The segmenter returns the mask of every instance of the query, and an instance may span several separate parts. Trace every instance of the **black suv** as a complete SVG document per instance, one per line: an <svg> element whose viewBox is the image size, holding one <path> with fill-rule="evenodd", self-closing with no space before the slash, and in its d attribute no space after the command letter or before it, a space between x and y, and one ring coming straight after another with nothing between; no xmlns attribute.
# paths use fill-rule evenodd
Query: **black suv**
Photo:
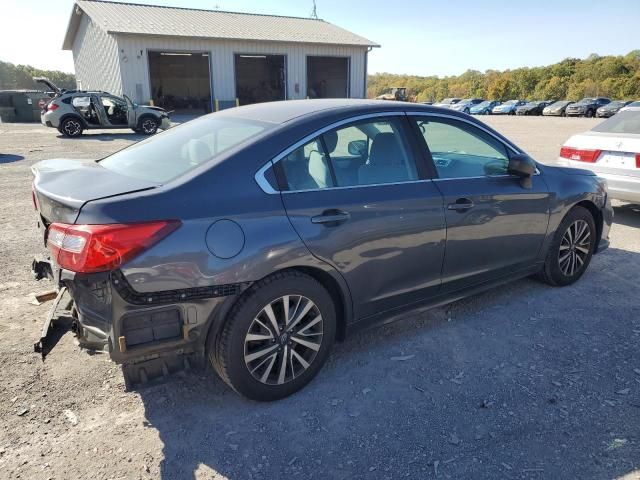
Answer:
<svg viewBox="0 0 640 480"><path fill-rule="evenodd" d="M611 99L603 97L599 97L595 98L587 97L574 104L569 105L566 109L566 115L571 116L594 117L598 108L599 108L610 103Z"/></svg>

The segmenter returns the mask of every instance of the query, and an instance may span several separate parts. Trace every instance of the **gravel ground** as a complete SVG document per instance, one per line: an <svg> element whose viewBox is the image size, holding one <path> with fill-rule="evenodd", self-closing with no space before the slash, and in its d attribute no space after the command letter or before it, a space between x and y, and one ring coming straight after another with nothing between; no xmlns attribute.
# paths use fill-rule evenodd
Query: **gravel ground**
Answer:
<svg viewBox="0 0 640 480"><path fill-rule="evenodd" d="M140 139L129 132L88 134L78 141L60 138L55 130L35 125L0 125L0 256L5 274L0 281L0 437L0 478L46 479L107 478L319 478L468 478L479 479L640 478L640 299L640 207L618 205L610 250L595 257L585 277L573 287L552 288L529 279L514 282L497 290L354 336L338 346L317 379L301 392L278 403L260 404L247 401L230 392L211 372L177 375L165 384L125 393L122 374L106 355L78 350L71 332L64 335L44 364L32 348L49 305L33 306L28 294L48 289L48 283L32 281L28 268L33 254L40 251L30 199L30 166L40 159L58 157L97 158ZM488 122L542 161L553 161L564 139L597 123L590 119L487 117Z"/></svg>

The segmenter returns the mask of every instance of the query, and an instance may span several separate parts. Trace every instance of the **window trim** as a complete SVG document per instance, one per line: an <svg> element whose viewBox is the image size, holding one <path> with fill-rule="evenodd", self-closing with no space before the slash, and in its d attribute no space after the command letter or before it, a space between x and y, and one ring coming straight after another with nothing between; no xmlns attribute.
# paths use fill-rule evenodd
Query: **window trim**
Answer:
<svg viewBox="0 0 640 480"><path fill-rule="evenodd" d="M358 115L334 122L311 133L287 148L266 163L255 173L254 178L259 187L267 194L284 194L359 188L384 186L404 184L477 178L512 178L512 174L506 174L472 177L446 178L437 178L437 171L428 148L418 156L413 152L417 167L420 171L419 163L423 161L428 169L429 178L399 182L324 188L320 189L290 190L283 191L275 189L266 179L266 173L270 168L274 168L279 161L295 150L317 137L331 130L347 124L369 119L383 117L406 117L414 126L413 117L433 117L450 119L468 124L490 135L507 148L508 153L521 154L526 153L480 124L456 115L451 115L434 112L403 111L378 112ZM413 151L413 145L420 140L416 138L416 132L412 128L407 130L409 145ZM540 170L536 168L535 176L540 174Z"/></svg>

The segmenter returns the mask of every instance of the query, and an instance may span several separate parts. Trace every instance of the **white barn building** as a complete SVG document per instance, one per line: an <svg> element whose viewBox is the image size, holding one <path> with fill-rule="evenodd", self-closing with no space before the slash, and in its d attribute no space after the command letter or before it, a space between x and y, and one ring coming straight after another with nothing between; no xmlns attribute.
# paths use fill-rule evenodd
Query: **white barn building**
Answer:
<svg viewBox="0 0 640 480"><path fill-rule="evenodd" d="M365 98L366 94L368 52L378 44L324 21L315 19L202 10L89 0L78 0L74 6L64 40L63 49L72 51L78 89L101 90L117 94L125 94L138 103L153 102L170 110L203 113L236 105L273 100L333 97Z"/></svg>

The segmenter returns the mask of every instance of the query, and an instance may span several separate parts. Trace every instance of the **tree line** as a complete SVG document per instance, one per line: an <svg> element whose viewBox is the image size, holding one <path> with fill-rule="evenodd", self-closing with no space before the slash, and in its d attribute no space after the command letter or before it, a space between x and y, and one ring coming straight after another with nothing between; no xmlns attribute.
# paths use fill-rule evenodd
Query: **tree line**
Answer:
<svg viewBox="0 0 640 480"><path fill-rule="evenodd" d="M28 89L41 90L46 87L33 81L33 77L39 76L46 77L59 87L67 89L76 89L76 84L75 77L73 74L52 70L43 70L27 65L17 65L7 62L0 61L0 90L7 90Z"/></svg>
<svg viewBox="0 0 640 480"><path fill-rule="evenodd" d="M585 59L567 58L558 63L544 67L524 68L502 71L488 70L483 73L475 70L468 70L461 75L444 77L403 75L384 73L369 75L367 96L372 98L381 94L387 89L393 87L407 87L409 97L418 102L439 101L448 97L468 98L473 97L504 101L511 99L526 99L533 100L556 99L578 100L584 97L604 96L616 99L640 100L640 50L635 50L623 56L600 56L594 53Z"/></svg>

